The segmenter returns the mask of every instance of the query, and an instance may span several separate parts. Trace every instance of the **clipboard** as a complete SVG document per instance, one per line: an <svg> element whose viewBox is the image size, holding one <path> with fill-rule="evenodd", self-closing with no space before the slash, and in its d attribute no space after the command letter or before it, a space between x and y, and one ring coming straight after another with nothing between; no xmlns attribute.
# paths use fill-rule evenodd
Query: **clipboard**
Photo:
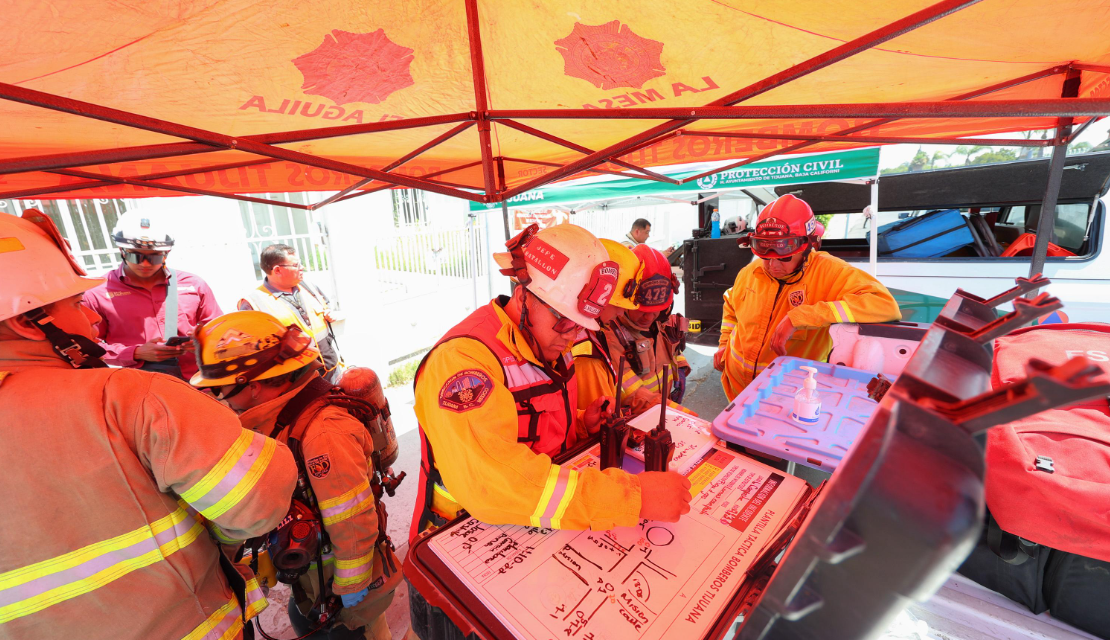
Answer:
<svg viewBox="0 0 1110 640"><path fill-rule="evenodd" d="M643 597L643 591L631 592L639 579L631 576L644 564L646 547L627 554L631 559L633 570L623 583L618 583L615 592L609 596L610 606L602 608L604 595L592 594L592 590L577 584L563 569L574 573L571 566L581 562L580 568L590 569L586 564L594 564L588 556L574 557L565 554L566 561L552 562L565 548L576 554L569 544L563 545L562 538L567 538L581 545L584 537L599 547L619 538L605 538L621 531L626 536L635 528L618 529L611 532L552 532L548 530L532 531L533 528L514 526L497 527L476 522L464 514L429 535L423 536L413 543L405 563L405 572L411 583L431 604L440 608L464 634L473 633L488 640L506 640L523 637L542 637L557 636L549 626L546 631L536 626L540 608L535 604L543 598L535 596L536 586L555 591L574 591L575 595L562 603L554 602L558 612L569 611L566 615L577 614L578 618L572 618L568 624L578 622L584 630L591 623L589 618L601 611L600 618L592 623L596 632L600 624L603 631L612 632L613 628L624 629L604 620L607 615L611 621L614 615L614 609L619 609L627 619L632 615L642 615L635 610L649 601L634 600L627 592ZM746 559L748 571L743 573L738 572L729 586L731 593L710 606L719 610L714 619L707 618L696 621L698 627L706 631L698 631L698 637L710 638L718 637L730 627L736 612L740 611L753 595L753 588L766 583L775 567L771 562L788 543L799 526L804 515L799 515L811 505L816 493L801 480L795 478L777 486L785 486L790 489L779 494L776 504L792 504L792 510L779 520L775 519L777 531L768 530L767 534L753 550L753 554ZM675 633L669 630L683 623L675 615L675 611L683 611L698 601L702 588L711 582L705 576L711 574L723 557L727 560L732 548L743 535L743 529L734 524L732 528L739 531L736 538L722 538L706 551L696 544L685 550L686 554L696 554L687 562L684 557L684 566L692 567L687 575L672 574L674 592L652 602L650 606L658 609L658 613L646 608L643 614L645 632L637 625L626 634L608 635L600 634L596 637L615 638L619 637L638 638L645 633L663 634L665 638ZM478 546L494 535L500 538L506 537L505 531L515 530L514 547L521 535L536 541L537 555L521 564L522 569L510 581L510 576L500 576L486 577L491 573L487 565L482 565L480 558L475 560L476 571L484 571L483 575L470 574L469 580L461 577L456 573L459 567L453 568L440 556L445 545L458 543L462 538L447 541L446 537L456 536L463 526L472 527L482 539L471 537ZM780 472L772 470L759 462L736 453L715 449L706 454L704 464L708 465L711 458L714 464L723 465L715 471L728 479L730 475L721 473L728 467L734 472L742 466L741 473L750 469L767 469L767 475L758 479L761 483L769 477L778 476L778 484L783 482ZM481 590L490 596L480 584L484 578L490 585L496 580L503 580L499 589L505 589L497 603L490 604L474 591ZM510 609L508 597L514 589L536 597L527 607ZM564 463L577 459L586 460L582 455L595 446L596 440L589 440L560 458L557 462ZM504 618L510 610L515 611L514 615L525 615L530 617L527 628L519 623L512 625ZM759 504L760 508L768 506L774 492L774 488L762 503L757 500L756 490L755 486L747 493L752 504ZM679 525L664 525L660 523L653 527L646 523L641 525L641 529L647 526L647 535L658 528L665 535L669 527ZM583 634L577 633L579 626L568 627L572 632L568 637L594 637L589 629ZM705 482L702 487L712 493L712 487L708 484L715 476L702 474ZM739 520L744 509L733 508L728 510L729 515ZM684 525L687 529L705 524L692 520ZM572 608L572 600L578 600L576 588L585 594ZM712 517L716 518L725 513L724 508L717 509ZM700 462L690 474L692 482L700 467ZM549 586L560 584L565 577L570 586ZM561 627L564 623L556 620L546 622ZM680 598L676 597L680 588L688 591ZM733 466L725 467L719 460L730 462ZM795 497L794 491L798 491L800 486L805 488ZM652 570L666 571L665 565ZM622 576L630 565L626 565L621 570ZM586 581L582 576L575 574L585 585ZM623 598L628 602L614 600L616 596ZM647 555L660 550L653 547ZM625 555L620 555L617 563L622 562ZM752 535L759 531L758 527L751 530ZM651 625L657 622L659 626L652 630ZM554 556L550 553L553 549L559 551ZM712 558L712 562L706 563L705 558ZM749 524L755 520L749 515ZM762 512L757 510L752 513L757 515ZM590 574L591 581L597 577ZM736 485L734 480L728 487ZM593 607L595 601L601 603ZM502 556L497 554L498 562ZM524 610L531 613L521 614ZM599 571L603 568L595 565ZM499 613L491 609L500 609ZM733 476L736 481L740 476ZM551 618L557 617L552 613Z"/></svg>

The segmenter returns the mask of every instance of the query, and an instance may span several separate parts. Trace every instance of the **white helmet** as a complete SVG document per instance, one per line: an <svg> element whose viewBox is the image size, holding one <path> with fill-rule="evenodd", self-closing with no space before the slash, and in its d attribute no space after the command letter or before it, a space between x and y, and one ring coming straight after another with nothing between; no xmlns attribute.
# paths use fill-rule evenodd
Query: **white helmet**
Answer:
<svg viewBox="0 0 1110 640"><path fill-rule="evenodd" d="M505 244L510 250L494 254L495 260L505 274L514 278L561 315L590 330L598 330L599 326L596 320L614 292L619 272L618 264L611 261L603 244L586 229L567 223L540 230L535 223Z"/></svg>
<svg viewBox="0 0 1110 640"><path fill-rule="evenodd" d="M68 250L68 246L49 217L34 209L27 209L22 218L0 213L0 275L0 321L15 317L44 306L79 294L104 282L102 278L89 278Z"/></svg>
<svg viewBox="0 0 1110 640"><path fill-rule="evenodd" d="M169 230L167 224L161 215L140 211L130 211L123 214L118 220L112 234L113 240L118 247L124 249L153 250L168 252L174 246L174 239Z"/></svg>

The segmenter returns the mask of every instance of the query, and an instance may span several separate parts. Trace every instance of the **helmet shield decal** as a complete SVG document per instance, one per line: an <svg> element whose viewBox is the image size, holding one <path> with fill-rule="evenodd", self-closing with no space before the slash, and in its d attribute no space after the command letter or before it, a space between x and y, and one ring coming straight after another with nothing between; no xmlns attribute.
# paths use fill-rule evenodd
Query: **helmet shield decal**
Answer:
<svg viewBox="0 0 1110 640"><path fill-rule="evenodd" d="M771 217L758 221L755 234L756 236L772 238L777 237L784 237L790 235L789 225L784 221L775 217Z"/></svg>
<svg viewBox="0 0 1110 640"><path fill-rule="evenodd" d="M533 237L523 248L523 254L526 262L530 264L538 271L542 273L552 280L556 280L569 261L567 256L538 237Z"/></svg>
<svg viewBox="0 0 1110 640"><path fill-rule="evenodd" d="M670 278L659 274L656 274L647 279L640 282L636 295L636 303L640 306L644 306L649 307L666 305L672 292L672 282Z"/></svg>
<svg viewBox="0 0 1110 640"><path fill-rule="evenodd" d="M597 318L612 296L615 290L619 272L618 264L613 261L605 261L595 266L588 283L579 294L578 305L578 310L589 318Z"/></svg>

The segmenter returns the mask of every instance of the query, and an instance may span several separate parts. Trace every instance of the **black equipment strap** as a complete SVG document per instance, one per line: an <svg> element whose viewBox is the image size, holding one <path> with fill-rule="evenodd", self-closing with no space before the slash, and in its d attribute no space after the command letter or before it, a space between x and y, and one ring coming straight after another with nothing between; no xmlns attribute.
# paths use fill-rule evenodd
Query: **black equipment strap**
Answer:
<svg viewBox="0 0 1110 640"><path fill-rule="evenodd" d="M331 391L332 385L317 375L301 389L283 408L277 416L274 429L269 436L274 439L284 428L292 424L308 406Z"/></svg>
<svg viewBox="0 0 1110 640"><path fill-rule="evenodd" d="M100 359L106 354L106 350L94 341L84 336L66 333L53 324L52 319L42 308L37 308L22 314L33 322L45 335L56 354L65 360L76 369L105 368L109 366Z"/></svg>

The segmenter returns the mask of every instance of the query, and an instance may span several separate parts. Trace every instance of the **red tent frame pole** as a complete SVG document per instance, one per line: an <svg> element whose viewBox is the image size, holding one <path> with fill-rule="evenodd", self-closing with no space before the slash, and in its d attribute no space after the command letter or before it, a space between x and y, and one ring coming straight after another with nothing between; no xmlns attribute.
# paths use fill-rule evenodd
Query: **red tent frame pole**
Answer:
<svg viewBox="0 0 1110 640"><path fill-rule="evenodd" d="M711 107L728 106L738 103L807 75L925 25L976 3L980 0L944 0L800 63L711 103ZM567 165L545 176L509 190L501 195L508 198L599 164L608 158L623 155L631 147L679 128L693 120L687 118L661 124Z"/></svg>
<svg viewBox="0 0 1110 640"><path fill-rule="evenodd" d="M217 133L89 103L6 84L0 83L0 97L13 101L122 125L188 139L219 149L236 150L348 174L377 179L402 186L427 190L470 200L479 199L474 194L397 174L390 174L348 163L315 156L262 143L246 138L237 138Z"/></svg>
<svg viewBox="0 0 1110 640"><path fill-rule="evenodd" d="M203 195L275 205L308 210L307 205L270 200L235 194L231 194L196 188L177 185L170 185L162 183L150 183L146 181L122 177L108 177L89 172L67 169L53 172L63 175L82 178L103 178L105 182L152 188L187 193L197 195Z"/></svg>
<svg viewBox="0 0 1110 640"><path fill-rule="evenodd" d="M1069 67L1065 65L1060 65L1002 82L956 96L948 100L953 101L962 101L969 100L1009 88L1068 71ZM817 143L806 141L778 150L748 158L738 162L690 177L682 183L700 179L721 172L747 165L777 155L794 152ZM875 120L837 132L835 136L845 136L893 122L897 121L895 117Z"/></svg>
<svg viewBox="0 0 1110 640"><path fill-rule="evenodd" d="M595 153L591 149L556 136L510 119L498 121L502 124L539 138L584 154ZM618 159L612 159L608 162L635 171L658 181L667 182L678 184L674 179Z"/></svg>
<svg viewBox="0 0 1110 640"><path fill-rule="evenodd" d="M1037 117L1078 117L1110 115L1110 98L1052 98L1024 100L998 100L955 103L951 101L920 102L737 106L725 107L606 109L502 110L490 110L489 117L495 120L512 118L555 119L661 119L672 120L684 114L695 120L742 119L877 118L920 118Z"/></svg>
<svg viewBox="0 0 1110 640"><path fill-rule="evenodd" d="M151 159L210 153L227 149L197 142L170 143L18 158L0 162L0 174L14 173ZM471 120L471 113L458 113L400 120L252 135L238 138L269 145L293 143L387 131L391 131L462 122ZM9 97L7 90L11 86L0 82L0 98L23 102ZM51 95L34 91L43 97ZM114 109L117 113L131 115ZM52 107L35 104L44 108Z"/></svg>
<svg viewBox="0 0 1110 640"><path fill-rule="evenodd" d="M491 136L491 125L488 115L487 89L478 16L477 0L466 0L465 5L476 110L475 117L478 123L479 140L485 189L485 202L491 202L498 192L496 182Z"/></svg>
<svg viewBox="0 0 1110 640"><path fill-rule="evenodd" d="M150 187L157 188L160 184L150 181L193 175L200 175L213 172L267 164L272 164L273 160L265 159L211 166L201 169L193 168L181 170L161 172L140 176L129 176L130 179L142 182L151 182ZM97 188L120 183L112 180L113 176L106 176L102 174L93 174L99 177L96 181L62 184L49 187L41 187L16 191L0 193L0 199L20 198L53 193L76 191ZM50 172L65 175L61 170L53 170Z"/></svg>
<svg viewBox="0 0 1110 640"><path fill-rule="evenodd" d="M409 153L386 166L380 170L384 172L390 172L431 149L463 132L475 124L472 120L463 123L440 135ZM330 197L318 203L309 205L309 209L314 210L332 203L374 181L370 178L366 178Z"/></svg>
<svg viewBox="0 0 1110 640"><path fill-rule="evenodd" d="M481 161L479 160L427 174L422 178L427 180L439 176L473 167L481 164ZM347 200L383 190L387 189L396 188L395 185L385 184L380 186L372 188L356 193L351 194L339 199L339 201Z"/></svg>
<svg viewBox="0 0 1110 640"><path fill-rule="evenodd" d="M853 136L790 134L773 134L730 132L709 132L681 130L680 135L684 137L712 137L770 140L793 140L804 141L889 144L940 144L959 145L963 144L1020 147L1045 147L1054 144L1051 140L1043 140L976 138L891 137L883 136Z"/></svg>

